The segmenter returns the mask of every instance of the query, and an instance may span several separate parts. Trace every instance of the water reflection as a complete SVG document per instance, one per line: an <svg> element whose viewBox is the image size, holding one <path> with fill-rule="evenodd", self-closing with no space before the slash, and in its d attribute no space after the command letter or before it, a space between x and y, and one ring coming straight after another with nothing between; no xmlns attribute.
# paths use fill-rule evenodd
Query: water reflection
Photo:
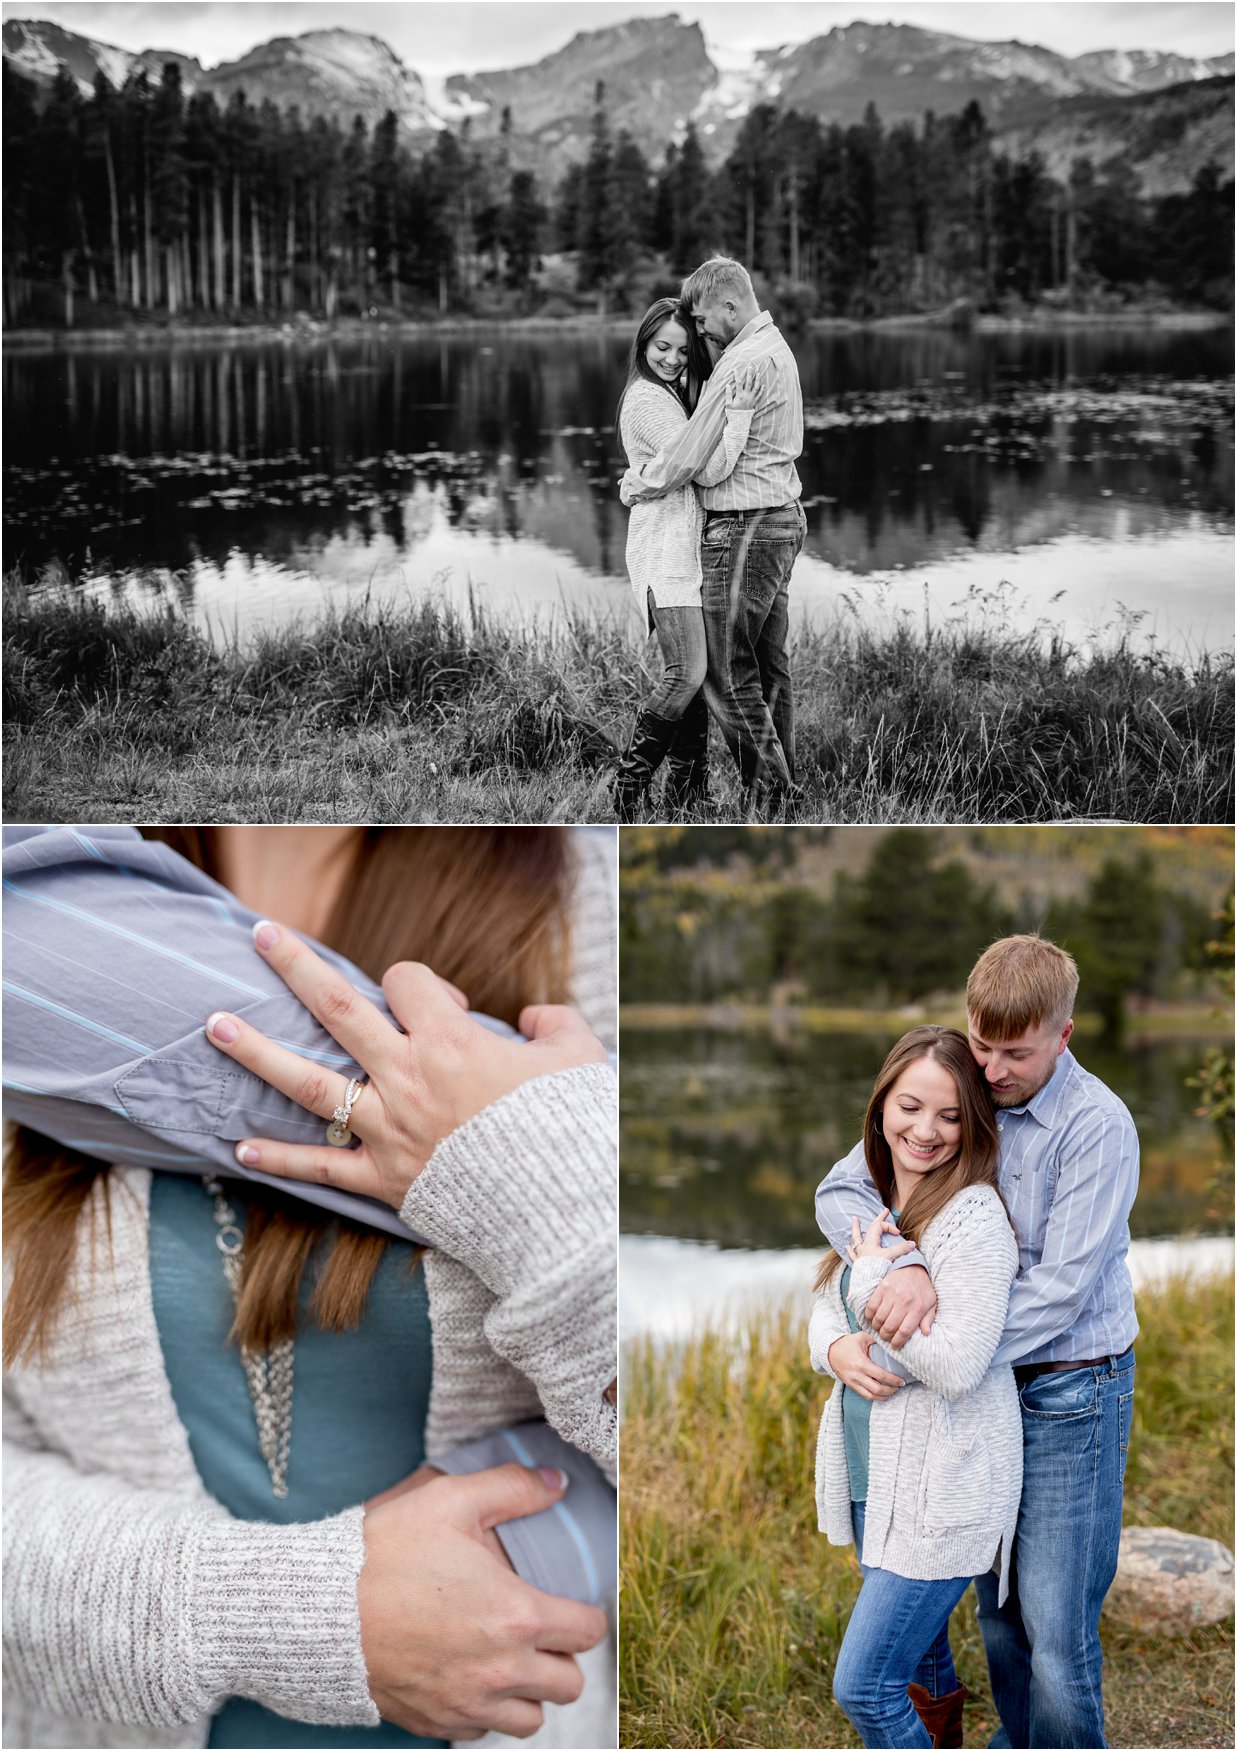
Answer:
<svg viewBox="0 0 1237 1751"><path fill-rule="evenodd" d="M820 1178L857 1140L874 1077L900 1029L895 1023L887 1033L728 1033L701 1030L623 1031L621 1075L621 1211L624 1230L714 1242L725 1248L790 1248L812 1243L812 1199ZM1196 1229L1212 1232L1231 1231L1232 1210L1214 1209L1207 1183L1221 1166L1219 1145L1212 1127L1195 1117L1186 1078L1195 1072L1207 1042L1186 1039L1133 1041L1119 1050L1088 1037L1079 1044L1078 1058L1127 1102L1138 1129L1142 1159L1140 1189L1130 1223L1136 1236L1161 1236Z"/></svg>
<svg viewBox="0 0 1237 1751"><path fill-rule="evenodd" d="M613 417L626 345L622 337L569 335L298 340L6 355L3 361L7 551L33 569L56 557L73 573L164 589L170 572L194 607L246 620L284 617L331 593L382 586L402 592L480 584L502 604L566 599L623 610L626 514L618 503ZM1232 424L1228 333L1084 332L1048 335L820 334L797 343L809 422L801 468L810 532L794 589L802 612L921 609L925 583L934 613L1008 582L1002 616L1063 620L1076 635L1126 609L1159 616L1154 628L1167 642L1217 646L1231 640Z"/></svg>

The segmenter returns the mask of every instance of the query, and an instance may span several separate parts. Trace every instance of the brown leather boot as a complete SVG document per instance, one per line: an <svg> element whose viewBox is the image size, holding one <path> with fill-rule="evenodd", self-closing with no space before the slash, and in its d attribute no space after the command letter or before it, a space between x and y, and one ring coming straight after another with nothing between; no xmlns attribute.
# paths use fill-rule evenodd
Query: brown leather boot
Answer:
<svg viewBox="0 0 1237 1751"><path fill-rule="evenodd" d="M925 1728L931 1737L933 1746L943 1751L959 1751L963 1744L962 1728L964 1704L970 1694L963 1685L943 1697L932 1697L925 1687L912 1682L908 1687L908 1696Z"/></svg>

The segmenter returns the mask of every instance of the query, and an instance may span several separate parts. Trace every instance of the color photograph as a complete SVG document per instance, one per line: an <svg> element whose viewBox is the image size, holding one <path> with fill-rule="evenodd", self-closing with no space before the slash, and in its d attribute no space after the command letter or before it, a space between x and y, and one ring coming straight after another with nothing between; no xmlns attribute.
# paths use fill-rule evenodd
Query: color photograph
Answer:
<svg viewBox="0 0 1237 1751"><path fill-rule="evenodd" d="M1233 1278L1232 835L1226 829L639 828L624 832L621 869L621 1725L626 1746L1224 1746L1233 1734Z"/></svg>

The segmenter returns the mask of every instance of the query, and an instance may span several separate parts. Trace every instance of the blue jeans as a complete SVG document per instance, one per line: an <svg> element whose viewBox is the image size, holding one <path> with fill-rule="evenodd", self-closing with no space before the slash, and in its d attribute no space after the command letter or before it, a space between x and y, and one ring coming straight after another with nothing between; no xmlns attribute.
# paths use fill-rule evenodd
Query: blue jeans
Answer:
<svg viewBox="0 0 1237 1751"><path fill-rule="evenodd" d="M1131 1354L1100 1366L1040 1375L1021 1388L1024 1447L1024 1482L1013 1555L1010 1595L998 1608L996 1576L984 1575L975 1582L993 1693L1003 1726L991 1744L1021 1747L1105 1747L1101 1683L1102 1659L1098 1628L1102 1604L1116 1571L1122 1515L1123 1486L1133 1406L1135 1360Z"/></svg>
<svg viewBox="0 0 1237 1751"><path fill-rule="evenodd" d="M860 1564L865 1579L846 1630L834 1675L833 1696L868 1747L931 1747L932 1741L908 1697L906 1688L911 1681L922 1684L933 1696L946 1695L958 1687L947 1634L950 1615L972 1581L970 1576L934 1581L914 1580ZM852 1513L857 1550L862 1551L864 1504L854 1503Z"/></svg>
<svg viewBox="0 0 1237 1751"><path fill-rule="evenodd" d="M792 684L787 650L789 633L788 587L792 569L805 540L806 518L798 502L771 510L709 515L702 541L704 623L708 645L707 702L735 759L746 791L767 783L784 790L793 783L795 758Z"/></svg>
<svg viewBox="0 0 1237 1751"><path fill-rule="evenodd" d="M662 718L678 721L694 709L703 712L707 709L700 695L707 667L707 652L704 622L700 607L657 607L649 590L648 611L655 629L663 661L663 674L647 700L645 707Z"/></svg>

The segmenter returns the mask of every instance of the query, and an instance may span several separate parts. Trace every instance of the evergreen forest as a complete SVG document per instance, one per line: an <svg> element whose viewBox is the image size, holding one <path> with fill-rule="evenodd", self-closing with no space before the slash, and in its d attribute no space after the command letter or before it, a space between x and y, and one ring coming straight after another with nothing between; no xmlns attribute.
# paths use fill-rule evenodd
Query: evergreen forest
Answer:
<svg viewBox="0 0 1237 1751"><path fill-rule="evenodd" d="M612 128L603 85L598 85L588 155L550 187L530 168L507 111L496 138L475 139L467 124L411 149L392 111L370 128L358 117L349 128L237 95L221 110L211 93L186 94L175 62L157 82L140 71L116 91L101 72L88 98L64 69L46 94L4 65L4 290L8 325L92 325L140 320L215 323L313 318L603 314L639 310L712 252L732 253L752 268L760 293L784 323L936 310L962 299L978 310L1017 310L1036 305L1102 309L1129 303L1225 308L1231 304L1233 184L1207 163L1187 193L1148 199L1127 162L1075 160L1067 180L1054 180L1037 152L1015 157L1000 149L980 107L887 126L873 109L849 127L763 104L747 115L729 157L711 170L692 126L653 164L628 133Z"/></svg>

